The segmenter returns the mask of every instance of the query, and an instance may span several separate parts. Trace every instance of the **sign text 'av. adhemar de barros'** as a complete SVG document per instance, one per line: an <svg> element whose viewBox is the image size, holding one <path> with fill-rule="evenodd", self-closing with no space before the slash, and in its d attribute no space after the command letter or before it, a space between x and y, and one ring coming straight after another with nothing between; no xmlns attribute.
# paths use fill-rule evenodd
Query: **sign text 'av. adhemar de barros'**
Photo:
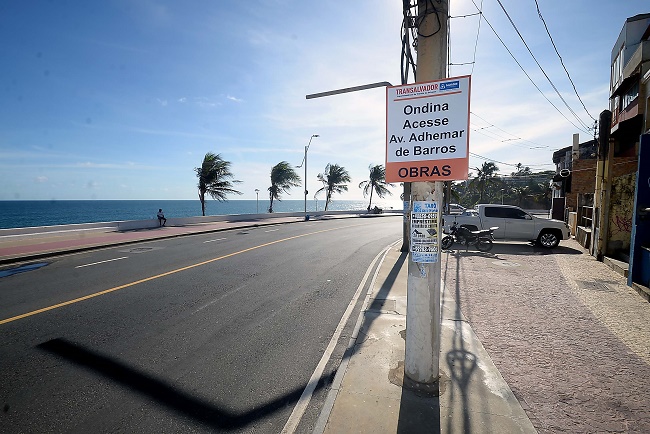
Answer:
<svg viewBox="0 0 650 434"><path fill-rule="evenodd" d="M456 180L467 180L469 161L469 120L470 76L464 76L387 88L386 182L414 182Z"/></svg>

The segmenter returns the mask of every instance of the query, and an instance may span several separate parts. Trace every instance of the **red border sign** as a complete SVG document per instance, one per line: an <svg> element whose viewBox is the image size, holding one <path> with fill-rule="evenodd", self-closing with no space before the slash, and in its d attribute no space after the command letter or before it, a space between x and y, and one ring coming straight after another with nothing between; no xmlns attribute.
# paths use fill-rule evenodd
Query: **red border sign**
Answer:
<svg viewBox="0 0 650 434"><path fill-rule="evenodd" d="M471 76L461 76L432 81L399 86L387 87L386 94L387 101L386 144L386 182L410 182L456 180L464 180L468 178L469 164L469 109Z"/></svg>

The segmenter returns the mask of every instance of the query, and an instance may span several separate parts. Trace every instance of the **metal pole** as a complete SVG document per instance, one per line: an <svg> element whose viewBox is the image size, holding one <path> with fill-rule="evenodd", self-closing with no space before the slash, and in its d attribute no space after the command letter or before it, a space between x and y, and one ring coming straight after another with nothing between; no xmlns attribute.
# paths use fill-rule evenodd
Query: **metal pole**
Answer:
<svg viewBox="0 0 650 434"><path fill-rule="evenodd" d="M441 270L440 257L436 263L415 263L409 254L407 290L407 327L406 334L405 375L412 380L423 385L435 385L438 381L441 325L440 308ZM447 38L448 0L433 2L426 0L418 0L418 11L419 33L417 52L417 82L421 82L445 78L447 62ZM443 199L444 181L414 182L411 186L411 209L414 201L434 201L438 203L438 210L442 207ZM440 247L441 218L439 211L436 228L438 241Z"/></svg>
<svg viewBox="0 0 650 434"><path fill-rule="evenodd" d="M256 213L259 214L259 189L255 189L256 195Z"/></svg>
<svg viewBox="0 0 650 434"><path fill-rule="evenodd" d="M307 146L305 146L305 150L303 162L300 166L297 166L297 168L301 167L304 163L304 169L305 173L304 178L304 206L305 220L307 220L307 197L308 193L307 186L307 153L310 146L311 142L314 137L319 137L319 135L317 134L313 134L310 138L309 142Z"/></svg>

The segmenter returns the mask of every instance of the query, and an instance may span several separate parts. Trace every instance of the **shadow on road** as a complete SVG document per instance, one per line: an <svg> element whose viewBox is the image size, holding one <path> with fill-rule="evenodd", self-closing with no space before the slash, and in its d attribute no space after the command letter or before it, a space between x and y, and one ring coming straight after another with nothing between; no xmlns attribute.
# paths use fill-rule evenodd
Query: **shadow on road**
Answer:
<svg viewBox="0 0 650 434"><path fill-rule="evenodd" d="M171 384L131 367L116 359L85 348L80 345L58 338L39 344L37 348L104 377L130 390L153 400L182 416L187 417L198 423L214 429L238 429L265 417L298 401L305 387L298 388L263 405L252 409L245 413L235 414L222 409L210 402L192 395ZM332 382L336 371L320 378L316 387L316 391Z"/></svg>

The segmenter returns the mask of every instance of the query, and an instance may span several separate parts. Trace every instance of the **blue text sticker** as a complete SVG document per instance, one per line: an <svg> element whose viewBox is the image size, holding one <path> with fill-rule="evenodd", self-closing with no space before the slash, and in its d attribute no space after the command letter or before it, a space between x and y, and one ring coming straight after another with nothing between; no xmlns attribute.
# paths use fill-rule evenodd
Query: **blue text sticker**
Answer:
<svg viewBox="0 0 650 434"><path fill-rule="evenodd" d="M415 201L413 205L413 213L434 213L438 212L438 202L419 201Z"/></svg>

